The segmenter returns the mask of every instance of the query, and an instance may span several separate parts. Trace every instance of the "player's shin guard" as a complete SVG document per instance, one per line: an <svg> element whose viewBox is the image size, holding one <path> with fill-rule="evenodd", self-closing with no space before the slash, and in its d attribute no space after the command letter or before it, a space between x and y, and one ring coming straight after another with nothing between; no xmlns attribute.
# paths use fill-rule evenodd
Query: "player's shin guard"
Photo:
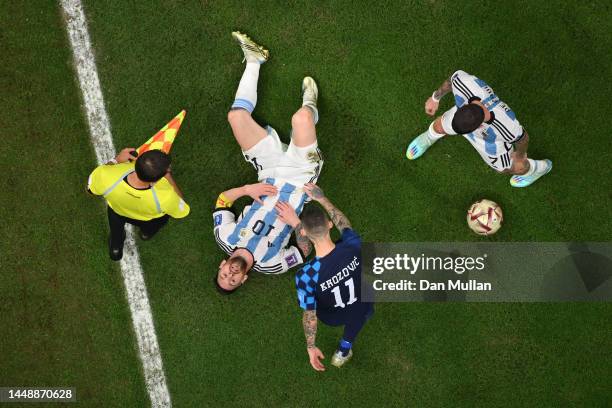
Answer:
<svg viewBox="0 0 612 408"><path fill-rule="evenodd" d="M255 108L257 101L257 87L260 65L260 64L252 62L248 62L238 87L232 107L232 109L245 109L251 114Z"/></svg>

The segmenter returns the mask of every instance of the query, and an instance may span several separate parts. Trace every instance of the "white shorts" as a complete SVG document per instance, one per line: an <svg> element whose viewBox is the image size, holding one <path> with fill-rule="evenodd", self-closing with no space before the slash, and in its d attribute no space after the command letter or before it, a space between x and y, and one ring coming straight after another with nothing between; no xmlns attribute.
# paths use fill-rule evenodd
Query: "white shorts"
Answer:
<svg viewBox="0 0 612 408"><path fill-rule="evenodd" d="M276 131L268 125L267 129L268 133L267 136L247 151L243 151L243 155L246 161L252 164L258 172L258 180L261 181L270 178L281 179L294 185L300 187L309 182L314 183L318 180L323 163L323 158L316 141L312 145L305 147L299 147L294 145L292 140L288 146L282 143Z"/></svg>
<svg viewBox="0 0 612 408"><path fill-rule="evenodd" d="M497 141L491 145L486 145L484 137L480 132L485 132L488 125L484 124L480 128L467 135L463 135L472 145L477 151L485 162L493 169L499 172L512 168L512 155L514 148L513 144L501 140ZM458 107L454 106L442 115L442 126L445 133L449 135L454 135L458 134L452 129L452 121Z"/></svg>

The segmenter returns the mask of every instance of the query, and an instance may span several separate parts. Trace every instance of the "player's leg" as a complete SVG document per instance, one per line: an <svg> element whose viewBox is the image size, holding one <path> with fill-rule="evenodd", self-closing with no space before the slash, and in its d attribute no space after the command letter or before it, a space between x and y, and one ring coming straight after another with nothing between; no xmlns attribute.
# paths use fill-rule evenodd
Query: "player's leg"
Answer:
<svg viewBox="0 0 612 408"><path fill-rule="evenodd" d="M313 145L317 140L315 127L318 121L319 116L317 106L318 92L318 88L313 78L309 77L304 77L302 85L302 107L292 116L292 143L297 147L307 147Z"/></svg>
<svg viewBox="0 0 612 408"><path fill-rule="evenodd" d="M251 115L257 103L257 86L260 67L269 57L269 52L254 42L246 35L239 32L233 32L232 36L239 44L244 54L244 58L246 62L246 66L238 87L232 107L228 115L228 119L234 135L242 150L247 151L268 135L266 130L256 123Z"/></svg>
<svg viewBox="0 0 612 408"><path fill-rule="evenodd" d="M552 163L549 159L541 160L534 160L526 157L522 158L518 158L514 157L512 165L508 172L513 175L510 180L510 184L514 187L526 187L532 184L537 180L552 170Z"/></svg>
<svg viewBox="0 0 612 408"><path fill-rule="evenodd" d="M373 304L370 304L365 314L357 319L349 321L344 327L343 336L336 351L332 357L331 364L337 367L342 366L353 356L352 347L359 333L370 318L374 312Z"/></svg>
<svg viewBox="0 0 612 408"><path fill-rule="evenodd" d="M457 108L453 107L435 120L435 121L431 123L427 131L416 137L409 145L406 152L406 157L411 160L415 160L424 154L427 149L437 141L447 135L452 135L456 134L452 129L451 123Z"/></svg>
<svg viewBox="0 0 612 408"><path fill-rule="evenodd" d="M247 110L233 108L228 113L228 120L235 138L243 151L249 150L259 142L266 137L267 133L265 129L255 122Z"/></svg>
<svg viewBox="0 0 612 408"><path fill-rule="evenodd" d="M125 232L126 219L118 214L109 206L107 212L110 231L109 242L109 255L112 260L117 261L121 259L123 255L123 248L126 235Z"/></svg>
<svg viewBox="0 0 612 408"><path fill-rule="evenodd" d="M317 106L318 90L316 83L311 77L304 77L302 84L302 107L292 116L292 131L291 140L281 160L280 166L279 175L293 184L300 187L309 182L316 183L323 165L323 158L318 146L316 131L315 127L318 121L319 115Z"/></svg>

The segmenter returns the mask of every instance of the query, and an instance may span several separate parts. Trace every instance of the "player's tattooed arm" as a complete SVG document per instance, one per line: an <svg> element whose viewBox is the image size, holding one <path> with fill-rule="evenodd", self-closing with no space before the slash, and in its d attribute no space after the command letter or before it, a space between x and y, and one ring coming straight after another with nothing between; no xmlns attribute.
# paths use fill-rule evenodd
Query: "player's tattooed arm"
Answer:
<svg viewBox="0 0 612 408"><path fill-rule="evenodd" d="M425 112L430 116L434 116L438 109L440 100L441 98L452 90L451 81L450 79L447 79L427 100L425 103Z"/></svg>
<svg viewBox="0 0 612 408"><path fill-rule="evenodd" d="M328 212L332 221L338 230L341 232L345 229L351 228L351 224L347 217L338 209L327 199L321 203Z"/></svg>
<svg viewBox="0 0 612 408"><path fill-rule="evenodd" d="M347 228L351 229L351 224L345 214L336 207L333 204L325 195L322 189L314 184L309 183L304 186L305 192L314 200L319 202L328 213L332 221L336 227L340 232Z"/></svg>
<svg viewBox="0 0 612 408"><path fill-rule="evenodd" d="M303 314L303 319L302 319L307 348L312 349L316 347L315 342L316 335L317 329L317 318L315 310L306 310Z"/></svg>
<svg viewBox="0 0 612 408"><path fill-rule="evenodd" d="M280 220L293 228L295 234L297 245L304 256L308 256L312 250L312 243L303 232L303 226L294 208L288 203L279 200L275 206L276 211Z"/></svg>
<svg viewBox="0 0 612 408"><path fill-rule="evenodd" d="M446 80L445 80L443 84L433 93L433 98L439 101L442 97L449 93L452 89L451 82L450 78Z"/></svg>
<svg viewBox="0 0 612 408"><path fill-rule="evenodd" d="M295 231L296 241L298 246L304 256L308 256L311 252L313 247L311 242L302 231L303 231L303 227L301 222L295 227Z"/></svg>
<svg viewBox="0 0 612 408"><path fill-rule="evenodd" d="M303 316L303 324L305 336L306 337L307 349L311 366L318 371L324 371L325 367L321 361L324 357L323 353L316 347L315 342L317 327L317 320L316 311L312 310L305 310Z"/></svg>

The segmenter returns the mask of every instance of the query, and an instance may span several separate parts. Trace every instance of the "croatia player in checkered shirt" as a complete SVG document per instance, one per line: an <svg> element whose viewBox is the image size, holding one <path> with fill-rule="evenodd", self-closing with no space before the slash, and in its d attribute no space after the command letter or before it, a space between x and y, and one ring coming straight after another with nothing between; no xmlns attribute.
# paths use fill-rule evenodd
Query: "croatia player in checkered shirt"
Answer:
<svg viewBox="0 0 612 408"><path fill-rule="evenodd" d="M533 160L527 156L529 136L518 121L513 111L498 97L487 83L480 79L459 69L426 101L425 112L432 117L438 109L440 98L452 91L455 101L455 105L432 123L428 130L413 140L408 147L406 154L408 159L414 160L420 157L434 143L447 135L461 134L468 140L490 167L499 172L513 175L509 183L514 187L527 187L552 170L552 162L548 160Z"/></svg>
<svg viewBox="0 0 612 408"><path fill-rule="evenodd" d="M235 138L241 148L244 157L257 171L259 183L230 189L219 195L213 214L215 239L220 248L229 256L220 263L217 275L213 279L218 290L224 294L229 294L245 283L251 269L264 274L278 274L303 263L305 255L299 246L289 244L293 227L279 219L275 205L280 202L300 213L306 201L307 197L302 188L305 183L316 182L323 164L317 141L315 126L318 119L317 101L318 91L315 81L308 76L302 80L302 105L292 117L292 133L289 145L282 144L275 130L269 127L263 128L252 118L251 114L257 102L257 84L261 65L268 60L269 52L242 33L235 32L231 34L243 51L246 64L232 107L227 117ZM242 196L249 196L254 200L251 205L247 205L240 214L235 214L231 205Z"/></svg>
<svg viewBox="0 0 612 408"><path fill-rule="evenodd" d="M323 352L315 346L315 339L318 319L331 326L344 326L343 336L331 360L332 365L341 368L353 355L352 346L364 325L374 312L373 303L362 302L361 291L361 240L344 214L333 205L325 196L322 190L314 184L306 184L303 190L326 210L327 214L318 206L312 204L306 207L299 219L291 207L283 203L277 204L277 208L282 219L289 224L296 225L295 232L298 242L305 240L312 242L316 253L315 257L304 265L295 276L299 306L304 310L303 323L310 363L315 370L322 372L325 368L320 360L324 358ZM341 239L335 243L330 236L330 230L334 225L341 232Z"/></svg>

